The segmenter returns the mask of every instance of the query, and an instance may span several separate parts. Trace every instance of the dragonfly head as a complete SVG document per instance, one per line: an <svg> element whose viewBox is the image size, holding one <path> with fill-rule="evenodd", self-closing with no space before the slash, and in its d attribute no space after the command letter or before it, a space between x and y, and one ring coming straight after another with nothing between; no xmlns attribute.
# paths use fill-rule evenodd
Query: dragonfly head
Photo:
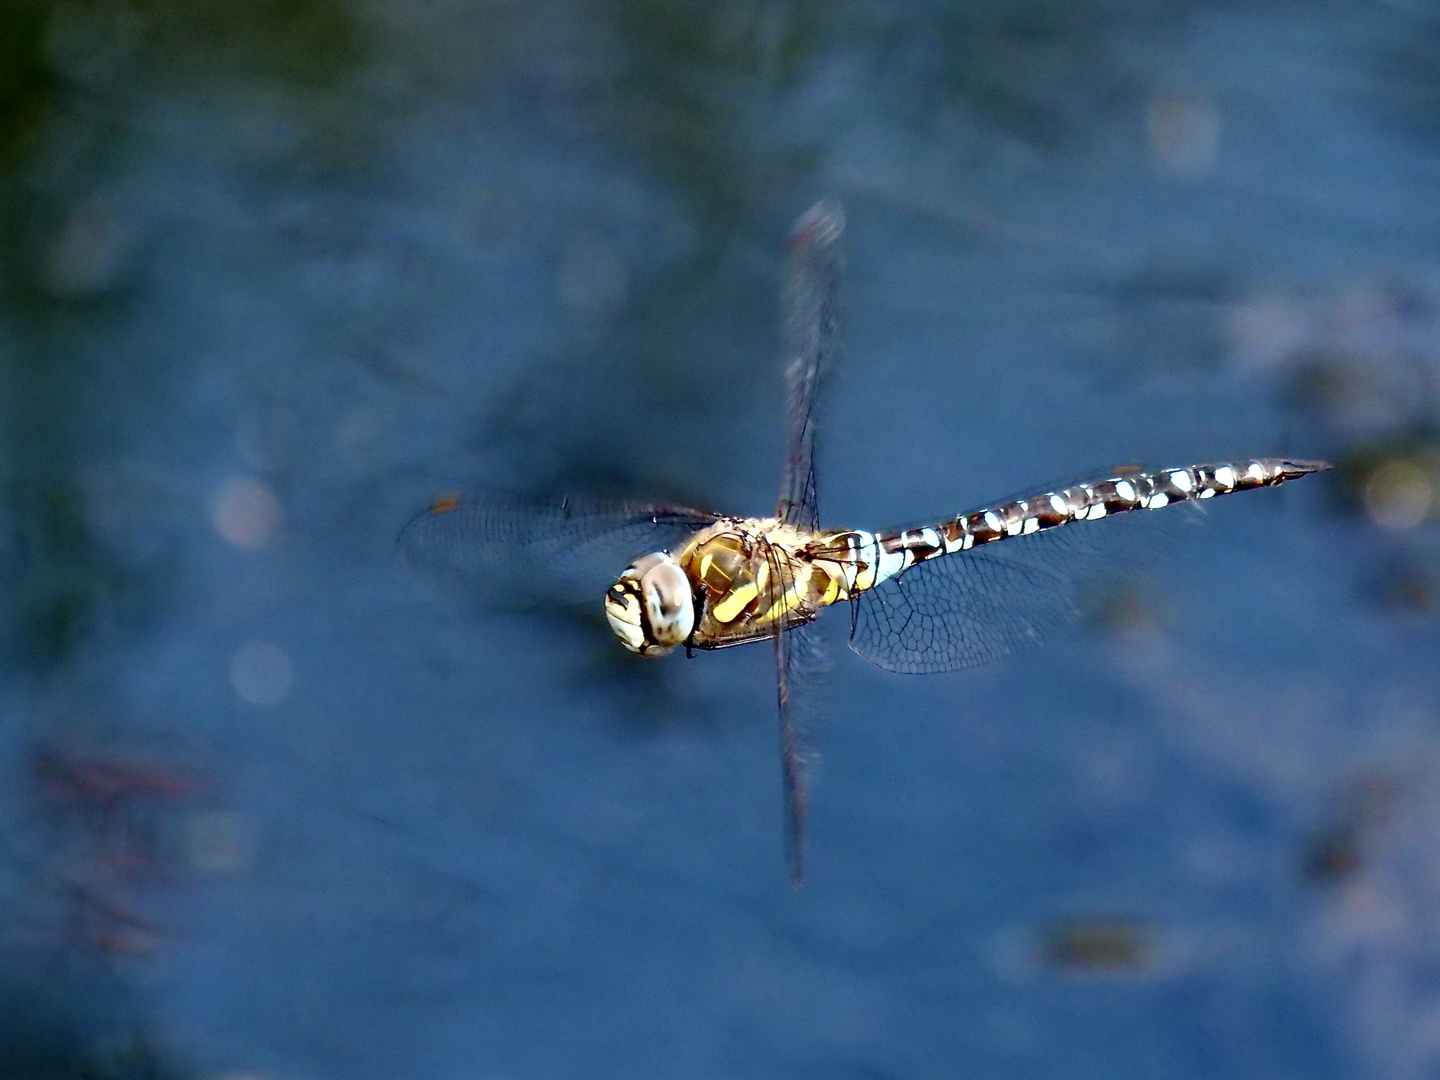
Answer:
<svg viewBox="0 0 1440 1080"><path fill-rule="evenodd" d="M691 584L685 572L667 552L657 552L643 556L628 567L605 595L605 612L611 627L627 648L644 656L661 656L689 638L695 623L695 611Z"/></svg>

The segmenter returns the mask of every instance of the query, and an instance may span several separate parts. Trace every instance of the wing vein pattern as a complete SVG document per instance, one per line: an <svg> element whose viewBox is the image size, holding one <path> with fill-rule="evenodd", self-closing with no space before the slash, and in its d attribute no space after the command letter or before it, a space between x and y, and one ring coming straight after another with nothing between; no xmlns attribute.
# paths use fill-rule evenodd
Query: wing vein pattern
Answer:
<svg viewBox="0 0 1440 1080"><path fill-rule="evenodd" d="M541 602L598 604L620 569L645 552L671 549L697 530L718 520L715 514L683 507L577 497L546 499L487 493L445 495L406 525L400 535L398 547L403 561L461 582L476 591Z"/></svg>

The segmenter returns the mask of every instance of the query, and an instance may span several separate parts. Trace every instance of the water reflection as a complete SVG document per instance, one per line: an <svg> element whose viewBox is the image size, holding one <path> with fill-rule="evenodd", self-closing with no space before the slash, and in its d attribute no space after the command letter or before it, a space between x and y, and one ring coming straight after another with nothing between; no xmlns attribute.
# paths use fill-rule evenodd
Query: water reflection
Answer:
<svg viewBox="0 0 1440 1080"><path fill-rule="evenodd" d="M24 0L0 5L0 543L3 667L0 1072L64 1075L879 1075L1135 1073L1422 1077L1435 1073L1435 934L1436 525L1435 18L1411 5L1263 6L1012 0L974 7L753 0L579 4ZM852 232L848 351L826 421L825 506L841 522L933 515L1105 461L1302 452L1343 462L1334 488L1212 518L1114 596L1091 632L1014 667L904 687L841 661L816 816L822 862L799 899L776 886L770 693L743 656L658 670L625 666L589 609L500 618L425 596L392 565L396 523L447 485L629 493L757 513L773 503L779 428L775 237L822 190L846 199ZM1394 777L1394 796L1373 819L1350 805L1354 776Z"/></svg>

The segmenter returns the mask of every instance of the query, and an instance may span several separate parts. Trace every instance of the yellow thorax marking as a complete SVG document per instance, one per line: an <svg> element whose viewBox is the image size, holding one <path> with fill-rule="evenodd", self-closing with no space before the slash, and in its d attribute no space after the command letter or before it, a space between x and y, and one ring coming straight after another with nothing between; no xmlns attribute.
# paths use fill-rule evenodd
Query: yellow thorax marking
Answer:
<svg viewBox="0 0 1440 1080"><path fill-rule="evenodd" d="M825 591L818 601L818 606L824 607L833 603L839 598L842 579L839 565L828 561L816 561L814 565L824 572L827 578L827 583Z"/></svg>
<svg viewBox="0 0 1440 1080"><path fill-rule="evenodd" d="M730 590L726 596L712 608L712 613L717 622L726 623L733 622L756 596L759 590L754 582L748 582Z"/></svg>
<svg viewBox="0 0 1440 1080"><path fill-rule="evenodd" d="M769 608L757 617L757 622L761 623L777 621L799 604L805 593L806 576L794 573L795 566L791 565L791 580L789 588L771 604ZM760 591L763 596L769 584L770 568L768 561L761 564L759 576L761 580Z"/></svg>

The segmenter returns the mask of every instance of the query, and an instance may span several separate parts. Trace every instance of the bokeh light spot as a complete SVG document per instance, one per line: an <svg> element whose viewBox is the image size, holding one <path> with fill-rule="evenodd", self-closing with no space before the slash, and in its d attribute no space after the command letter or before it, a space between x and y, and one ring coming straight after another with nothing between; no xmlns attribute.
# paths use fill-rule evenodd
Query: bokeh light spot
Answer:
<svg viewBox="0 0 1440 1080"><path fill-rule="evenodd" d="M239 697L252 705L271 706L283 702L293 686L295 675L293 663L287 653L272 642L260 640L243 644L233 655L230 666L231 683Z"/></svg>
<svg viewBox="0 0 1440 1080"><path fill-rule="evenodd" d="M1366 513L1376 524L1388 529L1401 530L1417 526L1429 516L1435 504L1435 476L1418 462L1406 459L1395 459L1385 463L1375 470L1365 483L1363 498Z"/></svg>
<svg viewBox="0 0 1440 1080"><path fill-rule="evenodd" d="M283 510L277 497L266 485L251 479L233 479L223 486L213 501L212 519L216 529L227 541L237 546L253 550L262 549L272 543L279 531L283 520Z"/></svg>

